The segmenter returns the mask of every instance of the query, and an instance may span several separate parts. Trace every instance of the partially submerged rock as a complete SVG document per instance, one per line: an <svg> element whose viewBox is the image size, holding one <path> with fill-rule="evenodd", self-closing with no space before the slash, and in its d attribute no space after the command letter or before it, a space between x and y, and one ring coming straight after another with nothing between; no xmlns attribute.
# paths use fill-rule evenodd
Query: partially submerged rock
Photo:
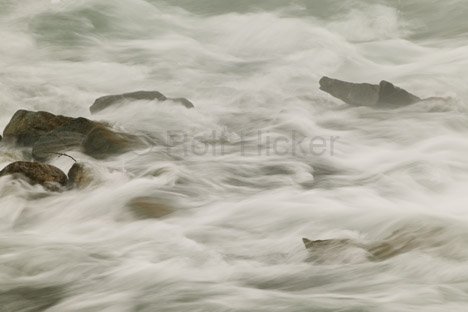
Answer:
<svg viewBox="0 0 468 312"><path fill-rule="evenodd" d="M90 168L85 165L85 164L76 162L69 170L68 175L68 183L69 187L75 187L80 189L84 188L88 186L92 183L93 179L93 174Z"/></svg>
<svg viewBox="0 0 468 312"><path fill-rule="evenodd" d="M162 101L171 100L177 102L181 104L187 108L193 108L194 106L188 99L184 98L168 98L161 93L157 91L137 91L115 95L109 95L101 97L95 100L95 101L90 108L90 112L93 114L103 110L113 105L121 102L125 100L146 100L150 101L155 100Z"/></svg>
<svg viewBox="0 0 468 312"><path fill-rule="evenodd" d="M24 178L31 184L39 184L50 190L58 190L61 186L65 186L67 184L68 180L67 176L58 168L54 166L42 163L34 162L18 161L8 165L0 171L0 176L11 175Z"/></svg>
<svg viewBox="0 0 468 312"><path fill-rule="evenodd" d="M136 217L145 219L150 218L160 218L169 214L173 212L173 209L165 202L159 199L151 197L138 197L133 199L127 204L131 209L131 210L136 216Z"/></svg>
<svg viewBox="0 0 468 312"><path fill-rule="evenodd" d="M383 261L401 254L419 249L429 250L435 248L445 245L445 242L441 239L444 228L438 227L410 227L412 226L398 229L382 240L364 244L351 239L341 239L311 240L303 237L303 242L307 250L314 254L321 254L326 252L331 257L335 256L337 252L352 248L358 248L363 250L368 260L373 261Z"/></svg>
<svg viewBox="0 0 468 312"><path fill-rule="evenodd" d="M421 99L405 90L395 86L391 83L386 81L381 81L379 85L366 83L353 83L327 77L322 77L319 82L320 86L320 89L341 100L348 104L358 106L371 106L375 107L380 106L384 106L397 107L412 104L422 100Z"/></svg>
<svg viewBox="0 0 468 312"><path fill-rule="evenodd" d="M97 158L101 158L115 154L126 152L132 148L141 145L141 141L137 137L127 134L114 132L107 125L81 117L77 118L56 115L46 112L35 112L23 110L19 110L13 117L5 129L4 134L8 141L17 143L23 146L32 146L32 154L34 159L42 161L46 160L55 154L75 150L79 150L89 155Z"/></svg>
<svg viewBox="0 0 468 312"><path fill-rule="evenodd" d="M43 135L59 127L72 120L73 118L57 115L42 111L36 112L24 110L18 110L13 116L12 118L5 128L3 134L5 141L15 142L17 144L25 146L31 146Z"/></svg>
<svg viewBox="0 0 468 312"><path fill-rule="evenodd" d="M117 133L104 127L97 127L87 134L82 143L84 153L85 153L95 158L101 159L113 155L126 152L140 145L141 141L135 136L122 133Z"/></svg>

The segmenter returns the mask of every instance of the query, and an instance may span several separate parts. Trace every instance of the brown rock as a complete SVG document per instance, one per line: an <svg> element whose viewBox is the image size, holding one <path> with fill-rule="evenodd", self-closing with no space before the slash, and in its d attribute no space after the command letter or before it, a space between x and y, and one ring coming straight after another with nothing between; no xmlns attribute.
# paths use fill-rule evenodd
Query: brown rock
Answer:
<svg viewBox="0 0 468 312"><path fill-rule="evenodd" d="M89 134L94 128L99 127L105 128L104 124L81 117L72 119L60 127L41 136L33 145L32 154L35 160L44 161L57 153L75 150L82 150L82 144L87 134Z"/></svg>
<svg viewBox="0 0 468 312"><path fill-rule="evenodd" d="M173 208L169 206L163 201L155 198L149 197L138 197L131 200L128 204L134 214L139 218L160 218L169 214L173 212Z"/></svg>
<svg viewBox="0 0 468 312"><path fill-rule="evenodd" d="M26 146L30 146L44 134L62 126L66 123L72 120L72 118L41 111L35 112L24 110L18 110L7 125L3 133L4 139L7 141L15 142L20 145Z"/></svg>
<svg viewBox="0 0 468 312"><path fill-rule="evenodd" d="M42 163L34 162L17 161L8 165L0 171L0 176L11 175L22 177L25 177L29 183L33 184L39 184L51 190L58 190L61 186L65 186L68 180L66 175L58 168L54 166Z"/></svg>
<svg viewBox="0 0 468 312"><path fill-rule="evenodd" d="M83 149L85 153L93 157L98 158L104 158L113 155L126 152L137 146L140 142L137 137L126 134L113 132L107 128L103 127L96 127L84 138L83 143Z"/></svg>
<svg viewBox="0 0 468 312"><path fill-rule="evenodd" d="M91 169L82 163L75 163L70 169L68 173L68 183L70 187L84 188L88 186L92 183L93 179Z"/></svg>

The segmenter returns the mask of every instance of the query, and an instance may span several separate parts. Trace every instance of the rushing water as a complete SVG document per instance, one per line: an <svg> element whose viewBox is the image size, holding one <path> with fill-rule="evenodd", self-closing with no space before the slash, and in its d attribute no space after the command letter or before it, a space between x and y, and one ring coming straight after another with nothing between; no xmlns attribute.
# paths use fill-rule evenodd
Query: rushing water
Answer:
<svg viewBox="0 0 468 312"><path fill-rule="evenodd" d="M145 137L149 147L104 160L96 160L78 152L69 153L94 169L95 181L87 188L54 194L6 176L0 179L0 311L107 311L111 312L204 311L468 311L468 20L468 6L465 0L355 0L0 0L0 128L4 127L18 108L103 120L120 130ZM451 99L428 101L393 110L348 106L318 90L318 80L324 75L351 81L391 81L421 97L439 96ZM350 238L364 245L381 240L397 231L410 232L411 250L380 262L370 261L360 252L349 250L321 255L321 261L311 261L301 238L317 239ZM172 103L132 102L90 116L89 107L98 96L138 90L157 90L171 97L188 97L196 107L190 110ZM127 202L140 196L153 197L174 211L160 219L136 217ZM0 166L25 158L27 152L3 145L0 149ZM54 158L53 163L66 171L71 165L69 158Z"/></svg>

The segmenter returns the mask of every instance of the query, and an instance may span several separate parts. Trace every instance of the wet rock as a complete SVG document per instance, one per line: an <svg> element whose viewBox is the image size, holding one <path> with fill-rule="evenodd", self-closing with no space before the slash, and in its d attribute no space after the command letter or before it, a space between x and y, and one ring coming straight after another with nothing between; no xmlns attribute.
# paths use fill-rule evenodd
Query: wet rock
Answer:
<svg viewBox="0 0 468 312"><path fill-rule="evenodd" d="M380 89L379 90L379 104L388 104L392 105L401 106L412 104L421 101L421 99L405 90L395 86L391 83L386 81L381 81L379 85Z"/></svg>
<svg viewBox="0 0 468 312"><path fill-rule="evenodd" d="M82 163L74 163L74 164L70 169L68 173L68 183L69 187L75 187L80 189L84 188L88 186L92 183L93 179L93 174L91 169L84 164Z"/></svg>
<svg viewBox="0 0 468 312"><path fill-rule="evenodd" d="M15 114L10 122L5 129L4 133L6 138L21 145L32 146L32 155L35 160L45 161L55 154L75 150L80 150L89 155L98 158L102 158L107 156L125 152L135 147L142 145L141 141L135 136L127 134L114 132L103 123L90 120L82 117L76 118L55 115L47 112L35 112L20 110Z"/></svg>
<svg viewBox="0 0 468 312"><path fill-rule="evenodd" d="M60 127L74 118L58 115L56 115L42 111L36 112L24 110L18 110L13 116L12 118L5 128L3 134L5 141L15 142L20 145L27 146L32 146L34 142L38 140L42 135Z"/></svg>
<svg viewBox="0 0 468 312"><path fill-rule="evenodd" d="M167 99L181 104L187 108L194 108L194 106L192 102L185 98L169 98Z"/></svg>
<svg viewBox="0 0 468 312"><path fill-rule="evenodd" d="M83 141L83 151L87 154L95 158L101 159L109 156L126 152L140 145L141 143L137 137L130 135L121 133L117 133L104 127L95 127L91 132L87 134Z"/></svg>
<svg viewBox="0 0 468 312"><path fill-rule="evenodd" d="M62 131L53 131L49 133L42 136L34 143L32 151L32 155L35 160L41 161L45 161L51 157L56 155L62 152L80 149L84 138L82 134L74 132Z"/></svg>
<svg viewBox="0 0 468 312"><path fill-rule="evenodd" d="M378 103L379 97L379 87L380 86L366 83L352 83L326 77L322 77L319 82L320 85L320 89L341 100L346 103L351 105L362 106L374 106Z"/></svg>
<svg viewBox="0 0 468 312"><path fill-rule="evenodd" d="M339 252L346 249L355 248L359 248L365 251L366 258L371 261L383 261L402 254L416 250L429 250L445 246L446 242L443 240L444 228L437 226L433 227L429 226L424 226L420 227L412 225L410 226L402 227L383 239L368 243L363 244L351 239L338 239L316 240L310 240L303 237L303 242L307 250L315 254L319 254L327 252L329 257L333 257Z"/></svg>
<svg viewBox="0 0 468 312"><path fill-rule="evenodd" d="M330 78L328 77L322 77L319 82L320 86L320 89L339 99L348 104L356 106L369 106L373 107L382 106L392 106L397 107L412 104L422 100L421 99L405 90L397 87L386 81L381 81L379 85L366 83L353 83Z"/></svg>
<svg viewBox="0 0 468 312"><path fill-rule="evenodd" d="M67 184L68 180L67 176L58 168L54 166L42 163L34 162L18 161L8 165L0 171L0 176L11 175L21 177L25 177L29 183L33 184L39 184L45 187L50 190L56 190L60 189L60 186L64 186Z"/></svg>
<svg viewBox="0 0 468 312"><path fill-rule="evenodd" d="M44 161L57 153L75 150L81 150L83 143L87 134L97 127L105 128L104 124L81 117L72 119L60 127L41 136L33 145L32 154L35 160Z"/></svg>
<svg viewBox="0 0 468 312"><path fill-rule="evenodd" d="M95 101L90 108L90 112L93 114L105 109L114 104L119 103L125 100L155 100L162 101L171 100L179 103L188 108L194 108L193 104L188 100L184 98L168 98L161 93L157 91L137 91L133 92L116 95L110 95L101 97L95 100Z"/></svg>
<svg viewBox="0 0 468 312"><path fill-rule="evenodd" d="M160 218L169 214L173 212L173 208L163 201L152 197L138 197L131 200L128 204L132 211L136 217L144 219L153 218Z"/></svg>

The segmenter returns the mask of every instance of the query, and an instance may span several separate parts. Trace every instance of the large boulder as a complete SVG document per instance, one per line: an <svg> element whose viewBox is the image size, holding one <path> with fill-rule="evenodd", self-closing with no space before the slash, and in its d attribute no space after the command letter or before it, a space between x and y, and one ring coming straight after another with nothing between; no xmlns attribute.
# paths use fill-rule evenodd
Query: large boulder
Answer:
<svg viewBox="0 0 468 312"><path fill-rule="evenodd" d="M64 131L53 131L40 137L34 144L32 150L32 155L35 160L41 161L45 161L52 157L64 152L75 150L80 150L84 137L82 134L74 132Z"/></svg>
<svg viewBox="0 0 468 312"><path fill-rule="evenodd" d="M36 112L24 110L18 110L13 116L12 118L5 128L3 134L5 141L12 142L25 146L31 146L35 142L43 135L65 124L74 118L58 115L56 115L42 111Z"/></svg>
<svg viewBox="0 0 468 312"><path fill-rule="evenodd" d="M77 150L82 150L83 143L87 135L94 129L98 127L106 128L104 124L81 117L74 118L61 126L41 136L33 145L32 154L35 160L44 161L55 154L66 151Z"/></svg>
<svg viewBox="0 0 468 312"><path fill-rule="evenodd" d="M115 95L109 95L101 97L95 100L95 101L90 108L90 112L93 114L103 110L115 104L121 103L122 101L129 100L146 100L150 101L155 100L162 101L171 100L177 102L181 104L187 108L193 108L194 106L188 99L184 98L168 98L161 93L157 91L137 91Z"/></svg>
<svg viewBox="0 0 468 312"><path fill-rule="evenodd" d="M366 83L353 83L327 77L322 77L319 82L320 85L320 89L339 99L348 104L356 106L368 106L375 107L379 106L396 107L412 104L422 100L421 99L405 90L397 87L391 83L386 81L381 81L379 85Z"/></svg>
<svg viewBox="0 0 468 312"><path fill-rule="evenodd" d="M111 130L106 124L94 121L81 117L75 118L57 115L46 112L35 112L23 110L18 110L14 115L4 131L4 135L6 140L25 146L32 146L32 155L35 160L44 161L56 154L73 150L79 150L87 154L96 158L102 158L111 155L125 152L142 144L140 139L135 136L123 133L118 133Z"/></svg>
<svg viewBox="0 0 468 312"><path fill-rule="evenodd" d="M0 176L11 175L18 176L16 177L26 178L27 181L32 184L39 184L50 190L57 190L61 187L66 185L68 181L67 176L58 168L54 166L42 163L34 162L18 161L8 165L0 171Z"/></svg>

